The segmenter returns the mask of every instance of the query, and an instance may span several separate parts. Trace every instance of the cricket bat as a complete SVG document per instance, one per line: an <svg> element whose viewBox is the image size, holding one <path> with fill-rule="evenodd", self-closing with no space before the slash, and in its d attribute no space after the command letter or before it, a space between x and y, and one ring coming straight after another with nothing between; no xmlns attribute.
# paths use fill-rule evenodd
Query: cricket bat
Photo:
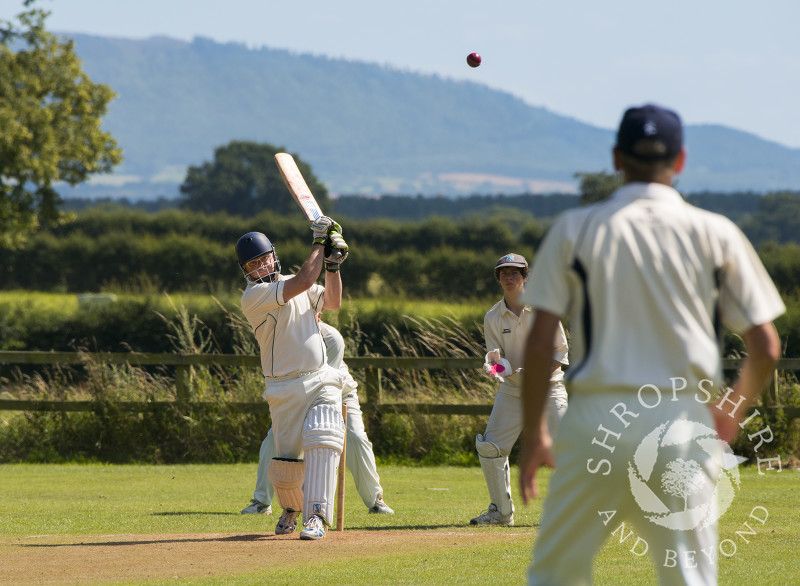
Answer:
<svg viewBox="0 0 800 586"><path fill-rule="evenodd" d="M324 215L306 183L295 161L291 155L287 153L276 153L275 160L284 182L291 194L310 222L312 222Z"/></svg>
<svg viewBox="0 0 800 586"><path fill-rule="evenodd" d="M320 217L324 215L301 173L295 161L291 155L287 153L277 153L274 157L284 182L292 196L303 211L309 221L313 222ZM342 252L337 251L335 256L340 257Z"/></svg>

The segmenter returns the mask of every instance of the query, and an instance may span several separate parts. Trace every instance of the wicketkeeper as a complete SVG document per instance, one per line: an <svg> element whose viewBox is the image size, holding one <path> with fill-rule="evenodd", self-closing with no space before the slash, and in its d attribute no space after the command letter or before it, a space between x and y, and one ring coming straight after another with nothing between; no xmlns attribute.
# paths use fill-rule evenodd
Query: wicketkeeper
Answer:
<svg viewBox="0 0 800 586"><path fill-rule="evenodd" d="M489 493L490 504L487 510L469 522L474 525L513 525L514 507L510 490L510 471L508 457L522 430L521 374L526 340L534 319L534 311L520 300L528 278L528 263L522 255L510 253L500 258L495 265L495 276L503 291L503 298L485 314L484 329L487 352L483 368L500 383L491 414L484 433L476 436L476 446ZM568 346L564 330L560 323L554 342L547 411L553 430L557 429L559 420L567 408L567 395L563 382L564 375L561 366L568 364Z"/></svg>

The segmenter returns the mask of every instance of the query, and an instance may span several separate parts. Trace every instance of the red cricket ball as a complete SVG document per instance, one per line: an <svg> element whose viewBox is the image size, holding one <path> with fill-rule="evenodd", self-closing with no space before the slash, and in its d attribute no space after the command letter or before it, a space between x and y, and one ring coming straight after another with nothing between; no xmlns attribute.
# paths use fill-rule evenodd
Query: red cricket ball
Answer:
<svg viewBox="0 0 800 586"><path fill-rule="evenodd" d="M470 53L466 59L469 66L474 68L479 66L481 63L481 56L477 53Z"/></svg>

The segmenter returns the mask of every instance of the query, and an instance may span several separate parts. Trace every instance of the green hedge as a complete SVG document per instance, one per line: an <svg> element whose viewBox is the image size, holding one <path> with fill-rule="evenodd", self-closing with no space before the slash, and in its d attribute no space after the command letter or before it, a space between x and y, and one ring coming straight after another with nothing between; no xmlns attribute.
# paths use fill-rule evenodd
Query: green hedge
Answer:
<svg viewBox="0 0 800 586"><path fill-rule="evenodd" d="M241 235L254 229L266 233L275 246L286 274L296 271L310 252L310 230L300 216L286 218L264 213L250 220L218 214L213 216L172 210L151 214L130 210L90 210L81 213L74 222L35 235L23 250L3 250L0 256L0 288L71 292L123 291L231 293L244 285L234 252L234 244ZM512 250L530 257L544 229L533 220L517 228L517 235L500 219L456 221L433 217L421 222L393 222L386 220L350 223L342 219L351 254L342 268L347 295L360 296L377 293L432 299L475 299L495 291L492 268L498 257Z"/></svg>
<svg viewBox="0 0 800 586"><path fill-rule="evenodd" d="M233 293L244 285L234 254L234 244L243 233L257 229L267 234L274 243L286 274L297 270L308 254L310 247L309 227L299 214L285 217L265 213L246 219L219 214L209 216L189 211L167 210L152 214L128 209L105 210L91 209L81 212L73 222L34 235L24 250L0 250L0 289L75 292L119 291ZM434 217L415 222L381 219L352 221L340 217L352 253L342 268L346 294L356 297L375 295L422 299L451 300L481 299L497 291L492 269L498 257L510 251L522 254L532 261L547 224L528 217L514 217L507 214L461 219ZM790 296L800 292L800 246L794 243L780 244L765 242L758 252L782 294Z"/></svg>

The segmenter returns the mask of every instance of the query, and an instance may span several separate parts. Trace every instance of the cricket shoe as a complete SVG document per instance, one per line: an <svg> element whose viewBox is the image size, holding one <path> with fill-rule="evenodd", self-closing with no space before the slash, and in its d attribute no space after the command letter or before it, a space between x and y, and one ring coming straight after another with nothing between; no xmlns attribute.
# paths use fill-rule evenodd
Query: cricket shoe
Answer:
<svg viewBox="0 0 800 586"><path fill-rule="evenodd" d="M491 503L487 510L477 517L470 520L470 525L497 525L512 526L514 525L513 512L508 515L502 515L497 508L495 504Z"/></svg>
<svg viewBox="0 0 800 586"><path fill-rule="evenodd" d="M250 505L245 508L241 511L241 514L261 514L270 515L272 514L271 505L266 505L262 503L255 499L251 499Z"/></svg>
<svg viewBox="0 0 800 586"><path fill-rule="evenodd" d="M314 515L304 524L304 528L300 533L300 539L305 540L318 540L324 537L326 531L324 521L318 515Z"/></svg>
<svg viewBox="0 0 800 586"><path fill-rule="evenodd" d="M285 508L277 523L275 531L276 535L282 535L291 533L295 531L297 526L297 516L300 512Z"/></svg>
<svg viewBox="0 0 800 586"><path fill-rule="evenodd" d="M389 507L383 500L382 494L378 494L378 495L373 506L367 510L369 513L386 514L394 514L394 510Z"/></svg>

